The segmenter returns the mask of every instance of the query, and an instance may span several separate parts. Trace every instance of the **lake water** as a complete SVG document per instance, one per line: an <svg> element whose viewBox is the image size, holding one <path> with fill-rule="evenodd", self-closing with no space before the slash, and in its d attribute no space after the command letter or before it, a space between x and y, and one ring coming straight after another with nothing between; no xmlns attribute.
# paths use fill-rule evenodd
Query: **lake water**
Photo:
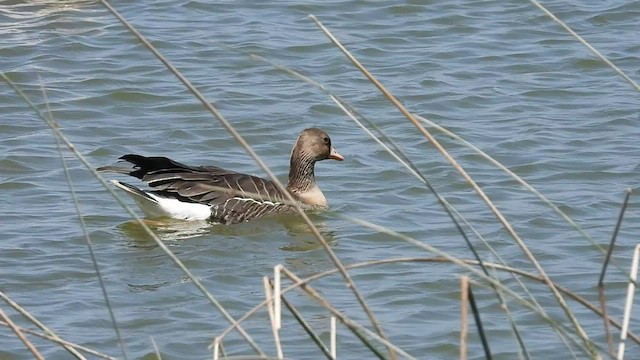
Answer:
<svg viewBox="0 0 640 360"><path fill-rule="evenodd" d="M335 212L382 225L461 258L473 255L432 193L350 120L323 92L241 52L254 53L303 73L346 100L397 142L432 184L480 232L510 266L536 271L464 179L343 55L307 17L314 13L408 109L454 131L508 166L551 199L601 245L609 242L626 188L638 190L639 160L638 92L528 1L413 1L404 4L343 0L319 3L231 1L221 3L155 0L142 2L114 1L113 5L156 46L223 113L281 179L286 180L290 150L299 131L312 125L327 130L345 162L320 162L315 169L318 181ZM264 176L263 172L205 108L97 1L0 1L0 68L45 111L41 86L45 86L53 115L63 131L93 166L112 164L123 154L165 155L189 164L208 164ZM52 132L7 84L0 87L0 289L65 339L122 358L73 203ZM153 337L164 359L206 359L213 355L208 345L229 323L70 153L64 153L129 359L154 359ZM279 262L303 277L334 267L298 217L285 219L269 219L229 227L177 225L156 229L167 245L236 319L264 299L262 280ZM397 263L352 270L351 275L392 342L417 358L449 359L458 357L460 318L460 277L470 272L449 264ZM491 197L554 280L597 304L596 285L604 254L522 186L450 137L436 136ZM545 1L545 5L634 79L640 81L640 1ZM344 264L389 258L435 256L403 241L326 213L312 217ZM638 237L640 210L633 195L606 279L610 315L621 320L626 285L625 278ZM547 322L512 299L508 306L532 358L568 359L572 353ZM473 287L495 359L517 359L519 352L504 312L489 288ZM371 329L368 319L340 276L333 275L311 284L345 314ZM309 359L324 357L286 310L281 334L286 358ZM287 295L325 342L329 341L329 312L298 291ZM277 355L266 311L262 311L242 326L268 355ZM340 359L370 359L374 355L345 327L339 324L337 351ZM606 343L601 319L575 302L568 301L591 340L604 350ZM33 359L11 330L0 327L0 359ZM524 281L551 316L574 331L545 285ZM68 359L71 355L57 345L29 336L46 359ZM223 342L228 355L256 354L235 331ZM472 320L469 338L469 358L485 358ZM34 327L3 302L0 308L21 326ZM485 261L497 260L476 237L470 238ZM526 297L517 283L501 272L505 284ZM628 358L639 358L640 346L628 343ZM577 346L571 346L578 359L587 357ZM630 329L640 331L636 320Z"/></svg>

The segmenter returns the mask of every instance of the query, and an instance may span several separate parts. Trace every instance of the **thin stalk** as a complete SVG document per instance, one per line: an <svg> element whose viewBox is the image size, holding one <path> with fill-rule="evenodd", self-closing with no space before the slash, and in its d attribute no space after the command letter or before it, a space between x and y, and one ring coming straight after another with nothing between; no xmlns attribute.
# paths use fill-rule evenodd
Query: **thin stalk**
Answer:
<svg viewBox="0 0 640 360"><path fill-rule="evenodd" d="M628 285L627 294L625 304L624 312L623 323L618 350L617 357L618 360L622 360L624 356L625 348L625 344L627 333L629 326L631 314L635 292L635 284L630 281ZM636 280L638 272L639 263L640 259L640 243L635 248L633 257L632 266L630 272L630 279Z"/></svg>
<svg viewBox="0 0 640 360"><path fill-rule="evenodd" d="M155 352L156 358L158 360L162 360L161 357L161 355L158 347L153 337L150 337L151 342L154 349L154 354Z"/></svg>
<svg viewBox="0 0 640 360"><path fill-rule="evenodd" d="M430 120L419 115L413 114L415 118L434 128L457 141L461 142L464 146L468 147L498 168L509 175L517 182L523 186L537 197L544 203L550 207L562 218L581 234L591 245L595 247L605 255L606 251L603 246L597 243L593 238L554 203L522 178L501 163L479 148L453 132ZM612 264L622 273L626 272L619 265L614 262Z"/></svg>
<svg viewBox="0 0 640 360"><path fill-rule="evenodd" d="M390 229L374 224L365 220L342 216L344 218L352 222L368 228L388 235L419 247L427 251L446 258L451 262L472 272L487 282L499 288L520 302L527 307L540 315L543 319L562 331L566 331L560 324L552 319L544 312L540 312L537 307L509 288L502 285L499 281L468 265L459 259L437 248L419 241L409 236L402 234ZM589 339L588 344L588 348L584 343L584 339L580 338L583 340L583 350L591 355L595 354L596 358L599 358L594 345ZM549 284L550 279L541 275L545 284ZM554 283L550 284L558 291Z"/></svg>
<svg viewBox="0 0 640 360"><path fill-rule="evenodd" d="M373 124L367 121L369 125L375 128L394 148L394 150L390 149L376 137L361 123L355 117L352 113L353 109L347 109L342 101L330 94L333 101L365 131L402 164L415 176L423 183L436 198L447 214L452 220L456 228L462 237L475 258L479 262L479 266L487 276L490 276L489 272L483 265L483 261L480 256L475 247L463 229L460 223L454 214L456 215L478 235L480 235L452 205L435 189L430 182L415 166L395 143ZM530 359L524 342L513 317L509 316L508 318L511 329L516 339L522 353L526 355L526 360ZM502 308L507 308L507 305L500 292L493 288L494 292ZM493 249L483 237L479 237L489 249L495 253ZM529 294L528 289L524 288Z"/></svg>
<svg viewBox="0 0 640 360"><path fill-rule="evenodd" d="M608 347L610 355L615 353L612 334L609 327L608 314L606 304L606 300L604 283L604 279L609 261L612 255L617 237L627 208L631 193L631 189L627 189L625 196L616 224L605 259L597 286L598 290L600 304L603 314L603 318Z"/></svg>
<svg viewBox="0 0 640 360"><path fill-rule="evenodd" d="M481 341L485 354L485 358L488 360L492 359L490 348L483 327L479 311L477 307L471 286L467 287L468 293L468 297L469 301L477 328Z"/></svg>
<svg viewBox="0 0 640 360"><path fill-rule="evenodd" d="M489 276L488 272L482 265L482 260L475 248L458 221L459 218L476 233L479 237L490 250L495 253L493 249L489 244L461 214L440 194L402 151L398 145L394 142L380 129L342 99L331 92L323 85L298 72L254 54L247 54L253 59L263 61L311 85L320 89L328 95L344 113L348 116L375 141L384 148L387 152L404 166L425 185L436 197L439 203L451 219L476 259L478 260L483 271ZM523 354L529 359L529 355L521 335L513 318L509 317L510 326ZM390 148L369 130L357 117L359 117L378 132L394 149ZM494 289L496 295L501 306L506 308L506 304L498 291ZM533 301L539 306L529 291L525 287L525 291L531 296Z"/></svg>
<svg viewBox="0 0 640 360"><path fill-rule="evenodd" d="M347 327L357 331L361 331L375 339L399 354L404 356L409 359L415 359L415 358L387 340L363 326L354 321L335 308L314 289L310 285L303 285L299 287L313 299L326 309L328 310L342 322ZM300 282L301 280L297 275L290 271L285 267L283 267L282 272L294 282ZM372 346L369 347L371 350Z"/></svg>
<svg viewBox="0 0 640 360"><path fill-rule="evenodd" d="M0 298L26 318L52 338L62 344L65 341L32 315L25 309L6 295L4 292L0 291ZM71 354L77 359L81 360L85 360L87 359L73 347L65 344L62 346ZM0 71L0 75L2 74Z"/></svg>
<svg viewBox="0 0 640 360"><path fill-rule="evenodd" d="M633 86L636 90L640 91L640 86L607 58L585 40L562 21L552 13L544 7L541 3L536 0L530 0L535 6L542 10L545 14L551 18L562 27L570 34L590 50L594 54L609 66L617 73Z"/></svg>
<svg viewBox="0 0 640 360"><path fill-rule="evenodd" d="M16 335L23 343L27 349L31 352L36 359L40 360L44 360L44 358L39 352L36 348L25 336L20 329L5 313L1 308L0 310L0 318L4 320L7 325Z"/></svg>
<svg viewBox="0 0 640 360"><path fill-rule="evenodd" d="M336 318L335 316L331 316L330 321L330 338L331 354L334 359L337 358L337 333Z"/></svg>
<svg viewBox="0 0 640 360"><path fill-rule="evenodd" d="M446 257L433 257L429 258L421 257L401 257L362 262L346 265L349 270L394 263L418 262L437 263L451 263L459 266L458 261L470 266L478 266L477 260L463 259L453 259ZM485 262L485 266L496 270L509 272L544 284L544 279L538 275L504 265ZM579 295L564 287L556 284L559 291L599 316L603 315L600 309ZM282 290L282 295L299 287L325 277L337 273L338 269L331 269L308 277L287 287ZM242 323L255 314L268 303L265 300L254 307L238 319L238 324ZM640 345L640 337L627 329L627 334L636 344ZM221 333L217 338L223 338L234 329L234 324ZM619 329L622 329L622 324L614 319L610 318L610 323ZM541 314L542 318L548 321L553 322L546 313ZM533 305L528 306L526 301L520 301L532 310L538 309ZM518 299L517 294L510 294L512 297Z"/></svg>
<svg viewBox="0 0 640 360"><path fill-rule="evenodd" d="M348 58L353 63L415 126L452 165L465 179L485 202L506 230L512 237L538 271L545 279L546 283L578 334L582 340L585 347L592 358L596 359L600 358L589 339L589 337L581 326L564 299L542 267L523 241L510 224L481 188L446 150L415 118L396 97L391 94L334 36L315 16L311 15L312 19L325 34Z"/></svg>
<svg viewBox="0 0 640 360"><path fill-rule="evenodd" d="M620 211L612 236L608 250L606 254L605 258L599 279L598 286L602 286L605 278L607 268L613 252L618 233L622 223L629 201L632 190L628 188L625 192L625 195Z"/></svg>
<svg viewBox="0 0 640 360"><path fill-rule="evenodd" d="M99 1L132 33L168 68L203 105L206 108L216 117L225 128L265 172L280 191L285 195L286 199L293 203L296 210L307 224L313 234L322 246L335 266L339 269L341 274L347 285L352 291L371 322L376 331L381 337L385 337L384 333L373 313L339 259L327 242L305 212L295 201L291 194L286 190L284 186L241 135L237 131L226 119L202 94L199 90L192 85L190 81L161 54L151 43L105 0ZM394 353L390 350L391 359L395 359Z"/></svg>
<svg viewBox="0 0 640 360"><path fill-rule="evenodd" d="M230 323L234 324L235 320L213 296L204 286L163 242L158 237L136 214L132 209L125 204L122 200L88 161L65 136L59 129L56 124L50 122L38 109L33 103L4 73L0 71L0 75L25 101L34 111L50 128L60 139L71 152L90 172L100 183L114 198L119 204L142 228L184 273L205 296L225 317ZM258 353L262 356L266 356L249 335L241 327L237 327L237 330Z"/></svg>
<svg viewBox="0 0 640 360"><path fill-rule="evenodd" d="M468 296L469 292L469 276L461 276L460 280L461 286L461 300L460 304L461 308L461 320L460 343L460 360L467 360L467 348L468 326L468 304L469 300Z"/></svg>
<svg viewBox="0 0 640 360"><path fill-rule="evenodd" d="M276 325L276 321L274 312L273 301L273 294L272 290L268 276L263 276L263 282L264 290L266 299L269 305L267 307L276 348L278 359L282 359L284 358L279 334L279 330Z"/></svg>
<svg viewBox="0 0 640 360"><path fill-rule="evenodd" d="M332 356L329 350L319 337L314 331L294 305L287 301L285 297L281 294L281 301L287 308L302 327L312 340L329 360L335 360Z"/></svg>
<svg viewBox="0 0 640 360"><path fill-rule="evenodd" d="M67 182L71 196L87 246L94 269L95 270L105 303L107 307L111 322L114 328L119 346L122 352L124 360L128 359L124 342L121 335L108 295L95 254L89 232L86 227L85 221L81 211L79 203L71 177L67 163L64 157L60 140L57 136L54 136L56 141L58 151L64 170L65 178ZM52 124L56 124L52 114L46 92L41 80L41 89L49 120Z"/></svg>
<svg viewBox="0 0 640 360"><path fill-rule="evenodd" d="M25 333L39 337L43 339L49 340L58 344L86 352L87 353L103 359L110 360L117 360L116 358L96 351L92 349L58 338L54 337L50 335L41 333L31 330L20 327L16 325L20 330L21 332ZM0 321L0 325L9 326L9 324L3 321Z"/></svg>

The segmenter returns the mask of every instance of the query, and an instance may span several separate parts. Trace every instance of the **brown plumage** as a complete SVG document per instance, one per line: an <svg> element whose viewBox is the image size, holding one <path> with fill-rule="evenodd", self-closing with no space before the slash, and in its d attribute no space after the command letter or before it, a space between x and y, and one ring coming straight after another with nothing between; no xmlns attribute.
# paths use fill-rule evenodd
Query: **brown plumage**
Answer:
<svg viewBox="0 0 640 360"><path fill-rule="evenodd" d="M110 171L129 175L142 180L152 187L154 191L144 191L130 185L114 181L115 184L133 197L147 216L167 216L185 219L207 219L225 224L229 224L247 221L270 214L293 212L293 207L286 204L286 196L269 180L212 166L189 166L164 157L147 157L139 155L129 154L119 158L134 165L133 169L110 166L100 167L98 171ZM291 153L289 180L286 190L302 205L314 208L327 208L327 201L315 182L314 167L316 162L327 159L343 160L342 156L332 147L330 137L323 131L315 127L302 131L295 144ZM189 211L183 212L177 208L185 207ZM168 207L176 204L172 210Z"/></svg>

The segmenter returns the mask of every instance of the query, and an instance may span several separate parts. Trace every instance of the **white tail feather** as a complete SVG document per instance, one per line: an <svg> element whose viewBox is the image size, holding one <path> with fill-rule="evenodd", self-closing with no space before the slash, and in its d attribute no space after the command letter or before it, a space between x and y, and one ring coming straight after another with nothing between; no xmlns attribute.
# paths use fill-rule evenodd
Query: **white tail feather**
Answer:
<svg viewBox="0 0 640 360"><path fill-rule="evenodd" d="M160 196L151 192L147 192L128 184L115 180L110 181L117 187L121 189L131 196L147 218L157 218L168 217L176 219L189 220L207 220L211 215L211 211L209 206L202 204L180 201L179 199Z"/></svg>

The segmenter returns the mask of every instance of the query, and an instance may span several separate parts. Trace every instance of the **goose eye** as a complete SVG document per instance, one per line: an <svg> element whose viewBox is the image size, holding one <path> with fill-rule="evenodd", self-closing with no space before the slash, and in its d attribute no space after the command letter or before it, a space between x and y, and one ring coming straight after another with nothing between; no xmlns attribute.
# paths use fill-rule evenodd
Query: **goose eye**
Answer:
<svg viewBox="0 0 640 360"><path fill-rule="evenodd" d="M325 144L329 144L330 142L329 138L328 137L324 137L323 141L324 141Z"/></svg>

